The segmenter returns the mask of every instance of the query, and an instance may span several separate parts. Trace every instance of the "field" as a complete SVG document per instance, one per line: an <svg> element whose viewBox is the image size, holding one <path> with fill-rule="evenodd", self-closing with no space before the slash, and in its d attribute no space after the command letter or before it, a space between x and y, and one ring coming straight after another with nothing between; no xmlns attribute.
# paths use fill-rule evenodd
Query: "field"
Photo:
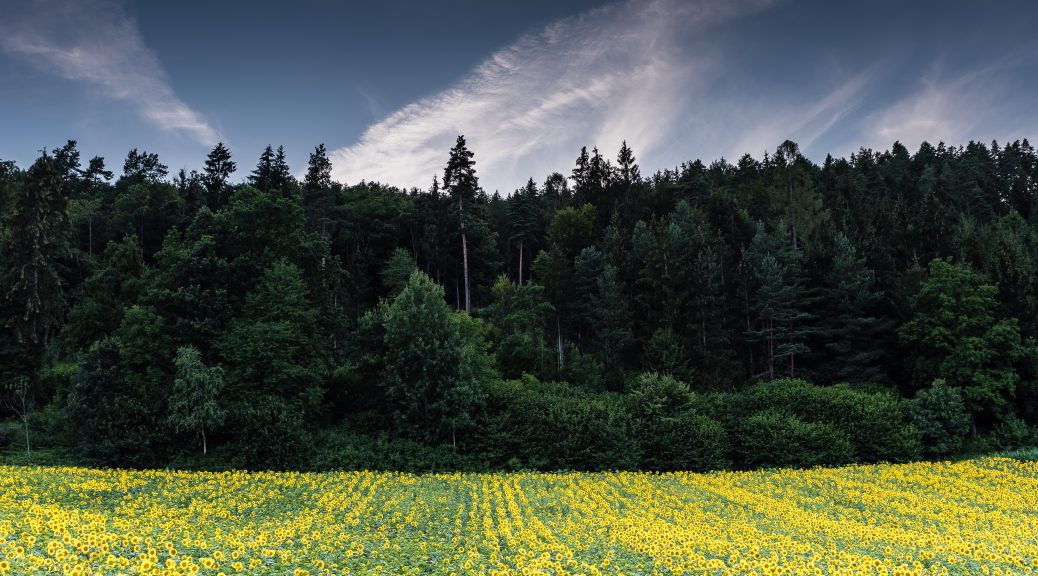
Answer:
<svg viewBox="0 0 1038 576"><path fill-rule="evenodd" d="M709 474L581 473L550 474L416 475L389 473L215 473L0 467L0 573L5 574L469 574L1028 574L1038 571L1038 464L1002 457L959 462Z"/></svg>

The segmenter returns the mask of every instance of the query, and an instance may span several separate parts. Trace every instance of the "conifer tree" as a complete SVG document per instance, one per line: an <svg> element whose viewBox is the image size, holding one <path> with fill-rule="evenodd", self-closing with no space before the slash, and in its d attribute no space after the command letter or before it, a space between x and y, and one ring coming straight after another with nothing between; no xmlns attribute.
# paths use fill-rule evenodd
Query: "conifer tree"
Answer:
<svg viewBox="0 0 1038 576"><path fill-rule="evenodd" d="M470 206L475 198L478 188L478 180L475 173L473 153L468 150L464 136L459 134L455 146L451 149L442 184L443 188L458 205L460 231L462 255L464 293L464 309L466 313L471 313L471 295L469 269L468 246L466 231L466 220L469 220L465 206L467 200Z"/></svg>
<svg viewBox="0 0 1038 576"><path fill-rule="evenodd" d="M60 326L64 315L65 298L59 268L61 260L69 255L70 248L68 244L69 226L66 194L58 165L54 158L45 151L27 172L22 186L17 187L13 200L5 258L10 270L6 297L15 302L17 314L7 321L21 340L46 345L52 330Z"/></svg>
<svg viewBox="0 0 1038 576"><path fill-rule="evenodd" d="M231 154L228 148L220 141L207 156L202 177L202 182L207 191L209 207L214 210L224 205L228 199L229 191L229 178L237 169L236 163L231 160Z"/></svg>

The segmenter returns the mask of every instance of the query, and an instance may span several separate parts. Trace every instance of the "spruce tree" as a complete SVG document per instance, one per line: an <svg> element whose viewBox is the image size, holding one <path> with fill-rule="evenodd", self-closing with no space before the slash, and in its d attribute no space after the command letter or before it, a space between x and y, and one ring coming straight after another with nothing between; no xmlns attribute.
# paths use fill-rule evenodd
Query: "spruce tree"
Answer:
<svg viewBox="0 0 1038 576"><path fill-rule="evenodd" d="M308 229L314 231L318 230L327 236L330 232L329 228L336 203L336 194L331 177L332 166L323 143L316 147L309 157L308 166L303 185L303 205L305 210Z"/></svg>
<svg viewBox="0 0 1038 576"><path fill-rule="evenodd" d="M890 362L888 342L894 334L893 320L878 315L882 300L882 293L877 290L874 273L845 234L838 232L833 245L832 265L826 277L826 288L823 301L822 328L826 349L831 355L826 363L824 374L832 382L860 382L882 384L888 381L886 369Z"/></svg>
<svg viewBox="0 0 1038 576"><path fill-rule="evenodd" d="M529 250L531 241L535 239L540 225L538 206L539 202L538 191L531 177L525 187L517 190L509 200L509 216L511 235L511 239L518 244L518 284L523 285L524 261L530 257L524 255L535 253Z"/></svg>
<svg viewBox="0 0 1038 576"><path fill-rule="evenodd" d="M237 164L231 160L231 154L228 148L220 141L208 155L205 163L205 167L202 176L202 181L207 191L209 208L215 210L224 205L228 199L230 186L229 181L231 174L237 170Z"/></svg>
<svg viewBox="0 0 1038 576"><path fill-rule="evenodd" d="M21 340L46 345L52 331L61 325L64 315L65 298L59 269L61 261L69 255L69 223L65 190L57 162L45 151L25 174L23 185L16 188L13 200L5 256L9 271L7 298L14 302L17 313L7 321Z"/></svg>

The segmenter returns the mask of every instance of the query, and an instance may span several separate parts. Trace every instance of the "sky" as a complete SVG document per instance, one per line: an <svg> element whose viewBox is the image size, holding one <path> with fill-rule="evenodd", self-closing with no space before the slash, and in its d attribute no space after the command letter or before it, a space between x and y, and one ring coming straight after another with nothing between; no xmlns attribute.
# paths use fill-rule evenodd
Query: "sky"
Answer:
<svg viewBox="0 0 1038 576"><path fill-rule="evenodd" d="M77 139L84 160L99 154L117 174L130 148L156 152L171 171L199 169L215 143L226 142L239 166L236 178L245 178L266 145L284 145L292 170L301 175L316 144L328 147L335 180L351 185L365 179L403 187L427 187L443 167L457 134L465 134L483 188L504 194L556 171L569 174L582 145L613 158L626 139L646 175L693 159L737 161L746 152L757 158L791 138L811 160L850 155L863 147L882 151L898 140L914 151L923 140L956 144L1038 138L1038 5L1033 2L760 0L522 0L353 1L321 0L231 2L83 0L0 0L0 158L27 167L40 152Z"/></svg>

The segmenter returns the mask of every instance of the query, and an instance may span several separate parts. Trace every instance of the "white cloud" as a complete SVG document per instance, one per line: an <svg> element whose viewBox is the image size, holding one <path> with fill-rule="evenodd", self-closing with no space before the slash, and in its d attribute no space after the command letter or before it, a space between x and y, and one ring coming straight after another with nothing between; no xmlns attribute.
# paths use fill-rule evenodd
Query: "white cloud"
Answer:
<svg viewBox="0 0 1038 576"><path fill-rule="evenodd" d="M861 103L871 78L875 75L875 69L868 69L841 83L816 102L806 97L803 103L797 105L770 107L760 115L765 119L748 128L729 150L730 158L737 158L746 153L760 156L763 152L773 150L786 139L795 140L802 150L810 147L814 142L834 128Z"/></svg>
<svg viewBox="0 0 1038 576"><path fill-rule="evenodd" d="M942 142L958 146L970 140L986 142L995 139L1005 142L1034 136L1038 123L1030 112L1033 102L1028 93L1021 93L1014 82L1022 72L1038 58L1033 52L1021 51L1001 58L982 67L960 70L951 75L943 75L936 69L923 76L909 94L864 117L859 124L860 142L877 149L886 149L897 139L912 151L925 141L935 144Z"/></svg>
<svg viewBox="0 0 1038 576"><path fill-rule="evenodd" d="M697 83L716 65L709 51L688 49L698 36L705 38L713 26L766 4L762 2L655 0L629 0L556 22L493 54L449 89L407 106L368 128L355 144L330 152L334 178L347 182L374 180L405 186L428 186L434 173L440 172L457 134L464 134L474 154L483 188L508 193L531 176L539 179L554 170L568 172L581 146L599 146L604 155L613 156L624 138L641 158L660 157L659 148L681 136L682 120Z"/></svg>
<svg viewBox="0 0 1038 576"><path fill-rule="evenodd" d="M135 22L125 14L120 5L110 0L27 0L17 7L7 7L0 23L0 49L46 72L93 87L106 97L128 103L144 120L161 129L181 133L203 145L212 145L221 139L219 133L209 125L203 117L177 97L156 56L145 44Z"/></svg>

